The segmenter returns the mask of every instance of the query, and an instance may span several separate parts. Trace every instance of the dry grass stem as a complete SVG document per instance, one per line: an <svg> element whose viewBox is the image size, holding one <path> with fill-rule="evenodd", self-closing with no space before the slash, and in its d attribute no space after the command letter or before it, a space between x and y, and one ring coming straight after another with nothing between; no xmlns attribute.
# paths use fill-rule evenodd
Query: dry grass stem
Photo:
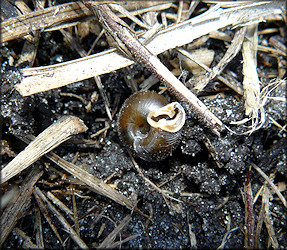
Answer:
<svg viewBox="0 0 287 250"><path fill-rule="evenodd" d="M35 196L36 196L44 202L46 206L50 211L51 213L55 215L55 216L59 221L64 229L79 247L83 249L87 249L88 247L82 239L78 236L76 232L64 217L61 213L58 212L56 208L52 205L46 197L38 187L35 187L33 192Z"/></svg>
<svg viewBox="0 0 287 250"><path fill-rule="evenodd" d="M80 231L78 217L77 207L76 203L75 192L74 192L75 190L73 185L71 185L70 190L72 197L73 208L74 222L75 229L78 236L80 237Z"/></svg>
<svg viewBox="0 0 287 250"><path fill-rule="evenodd" d="M126 242L130 241L140 236L141 235L136 234L138 235L133 235L129 236L126 238L119 241L113 242L115 243L110 244L110 248L112 249L116 248L120 246Z"/></svg>
<svg viewBox="0 0 287 250"><path fill-rule="evenodd" d="M287 207L287 203L285 198L284 197L281 193L276 186L262 170L254 164L252 164L252 167L255 168L255 169L268 183L271 187L273 191L277 194L280 199L285 207Z"/></svg>
<svg viewBox="0 0 287 250"><path fill-rule="evenodd" d="M235 34L230 46L228 48L225 54L220 61L212 70L207 77L206 77L199 82L194 88L198 92L202 91L207 84L218 75L222 74L221 73L231 60L237 55L241 48L241 46L243 42L246 31L246 27L241 27Z"/></svg>
<svg viewBox="0 0 287 250"><path fill-rule="evenodd" d="M135 211L140 212L136 207L136 204L128 199L128 198L121 194L109 185L105 183L101 180L97 178L90 174L86 171L73 164L66 161L52 152L51 152L45 156L47 156L47 157L66 171L70 173L73 176L77 178L82 182L89 186L89 188L96 192L100 194L108 197L118 203L130 209Z"/></svg>
<svg viewBox="0 0 287 250"><path fill-rule="evenodd" d="M76 1L72 2L54 6L43 9L39 9L35 11L7 19L2 22L1 29L1 41L2 43L17 39L23 36L26 36L32 32L39 31L49 31L56 30L69 27L74 26L80 22L78 20L86 18L93 14L85 7L81 1ZM165 1L145 1L135 4L131 2L127 1L117 1L117 3L123 5L126 9L130 10L137 9L138 12L143 13L147 11L150 11L149 8L158 9L158 7L150 7L157 4L162 4L160 9L165 9L170 7L171 3L167 4L163 4ZM132 13L133 16L137 13ZM19 3L17 7L19 8Z"/></svg>
<svg viewBox="0 0 287 250"><path fill-rule="evenodd" d="M215 11L212 11L205 15L204 14L168 28L158 33L146 46L153 54L157 55L169 49L191 43L195 39L211 32L230 25L234 25L260 19L272 14L279 14L283 13L282 9L284 4L280 1L276 2L250 3L245 4L239 7L223 9L219 8ZM133 61L122 56L113 49L83 58L49 66L22 69L23 79L20 84L14 86L22 95L26 96L64 86L71 83L76 82L96 76L111 72L121 68L126 67L134 63ZM84 7L83 11L88 10ZM2 27L6 27L3 23Z"/></svg>
<svg viewBox="0 0 287 250"><path fill-rule="evenodd" d="M272 248L277 249L279 248L278 240L277 240L275 232L273 225L273 223L270 218L270 214L269 205L271 199L272 201L272 196L267 186L264 186L262 194L262 203L260 213L258 218L258 222L256 230L255 244L255 248L259 248L261 247L259 244L260 240L260 236L263 222L264 222L268 232L269 237L268 241L269 245L268 247L270 247L270 242L272 246Z"/></svg>
<svg viewBox="0 0 287 250"><path fill-rule="evenodd" d="M18 220L24 215L25 209L30 200L31 195L35 184L42 175L44 173L38 168L34 168L24 180L21 186L22 186L20 191L16 194L14 198L7 206L1 215L0 226L1 230L0 239L0 248L12 230L15 226Z"/></svg>
<svg viewBox="0 0 287 250"><path fill-rule="evenodd" d="M227 78L218 74L221 72L215 73L217 70L214 69L217 67L218 69L219 63L217 66L212 69L211 69L207 66L199 61L198 61L194 59L192 54L185 50L181 48L177 48L175 49L183 55L192 60L212 75L212 77L216 77L226 85L238 93L238 94L243 95L243 89L241 85L233 80L233 79L225 79ZM207 85L210 80L210 76L206 76L208 77L204 77L204 78L200 84L201 85L206 83ZM223 69L219 71L221 71L224 69L222 68ZM197 88L196 86L195 89Z"/></svg>
<svg viewBox="0 0 287 250"><path fill-rule="evenodd" d="M2 43L10 41L21 37L28 34L32 31L38 31L57 26L61 24L66 24L75 20L86 17L91 16L91 14L84 6L80 1L76 2L73 2L61 5L58 5L40 10L34 11L26 14L4 20L1 26L1 37Z"/></svg>
<svg viewBox="0 0 287 250"><path fill-rule="evenodd" d="M33 243L30 237L25 234L25 232L20 229L16 227L16 228L13 229L13 235L14 233L15 237L17 237L22 241L22 245L20 245L24 248L22 249L38 249L38 246Z"/></svg>
<svg viewBox="0 0 287 250"><path fill-rule="evenodd" d="M131 201L126 197L117 191L109 185L105 183L101 180L90 174L86 171L75 165L71 163L66 161L53 152L48 152L45 156L73 176L80 180L81 182L86 184L89 188L95 192L110 198L111 199L120 204L130 209L142 214L142 212L136 208L136 203ZM30 140L27 138L20 138L28 144Z"/></svg>
<svg viewBox="0 0 287 250"><path fill-rule="evenodd" d="M253 119L258 119L259 115L260 97L259 99L260 93L260 83L257 72L257 57L258 35L258 22L247 26L246 38L243 44L242 50L243 62L243 73L244 77L243 82L244 93L245 103L245 114Z"/></svg>
<svg viewBox="0 0 287 250"><path fill-rule="evenodd" d="M263 217L265 225L267 229L269 237L269 242L271 241L272 248L277 249L279 248L278 240L277 240L275 231L273 226L273 222L272 222L270 217L271 213L269 209L270 200L272 200L272 196L270 191L267 186L266 188L265 186L263 193L262 199L265 199L263 200L264 208L264 217ZM268 247L270 247L270 244L269 245Z"/></svg>
<svg viewBox="0 0 287 250"><path fill-rule="evenodd" d="M244 231L245 235L244 246L246 248L254 248L255 244L255 234L254 230L255 218L253 208L253 197L250 178L251 170L251 166L248 171L248 173L244 187L244 193L245 213L245 220Z"/></svg>
<svg viewBox="0 0 287 250"><path fill-rule="evenodd" d="M47 192L47 196L53 203L53 204L57 205L62 211L66 213L66 215L68 215L70 219L74 220L73 213L65 204L56 197L49 191Z"/></svg>
<svg viewBox="0 0 287 250"><path fill-rule="evenodd" d="M101 248L99 249L106 248L112 248L112 246L116 237L124 227L128 224L131 219L131 216L129 215L125 217L120 223L105 239L97 248Z"/></svg>
<svg viewBox="0 0 287 250"><path fill-rule="evenodd" d="M41 133L21 152L6 166L1 170L1 183L5 182L19 173L28 167L37 160L48 152L55 148L65 141L69 139L72 135L84 132L88 129L83 122L79 118L72 116L64 116L50 126Z"/></svg>
<svg viewBox="0 0 287 250"><path fill-rule="evenodd" d="M38 207L35 207L35 227L36 240L36 244L38 249L44 249L45 245L44 247L43 229L42 226L41 215L40 211Z"/></svg>
<svg viewBox="0 0 287 250"><path fill-rule="evenodd" d="M56 226L54 225L52 220L50 216L46 206L43 201L39 196L35 194L35 192L34 191L34 196L41 212L42 214L45 218L52 230L61 244L63 245L64 243L58 231Z"/></svg>

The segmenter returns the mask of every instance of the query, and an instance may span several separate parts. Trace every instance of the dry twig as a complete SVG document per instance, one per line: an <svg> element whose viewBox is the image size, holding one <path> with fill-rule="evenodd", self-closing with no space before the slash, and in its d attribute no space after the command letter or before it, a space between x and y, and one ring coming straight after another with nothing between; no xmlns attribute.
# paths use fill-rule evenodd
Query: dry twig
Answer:
<svg viewBox="0 0 287 250"><path fill-rule="evenodd" d="M79 247L85 249L89 248L88 247L82 239L78 236L76 232L64 217L61 213L58 212L56 208L52 205L46 197L38 187L35 187L33 192L35 196L42 200L50 211L54 214L61 224L65 230Z"/></svg>
<svg viewBox="0 0 287 250"><path fill-rule="evenodd" d="M243 42L246 31L246 27L242 27L236 32L232 41L231 44L227 50L225 54L220 61L205 78L200 81L194 88L198 92L202 91L207 84L218 75L222 74L221 73L231 60L237 55L241 48L241 46Z"/></svg>
<svg viewBox="0 0 287 250"><path fill-rule="evenodd" d="M285 198L284 197L281 193L276 186L269 178L259 167L254 164L252 164L252 166L268 183L274 191L278 196L282 202L285 207L287 207L287 203Z"/></svg>
<svg viewBox="0 0 287 250"><path fill-rule="evenodd" d="M251 172L251 168L249 168L248 173L245 184L244 188L245 200L245 227L244 225L245 232L245 236L244 247L247 248L254 248L255 240L254 227L254 223L255 217L254 219L253 204L253 196L251 186L250 176Z"/></svg>
<svg viewBox="0 0 287 250"><path fill-rule="evenodd" d="M15 226L17 222L23 215L25 209L30 200L31 195L35 184L42 175L44 173L38 168L34 168L24 180L22 184L22 188L21 189L15 196L12 202L11 201L1 215L0 226L1 230L0 239L0 248L12 230Z"/></svg>
<svg viewBox="0 0 287 250"><path fill-rule="evenodd" d="M42 156L73 136L72 135L84 132L88 129L83 122L79 118L72 116L64 116L57 121L46 129L41 133L20 153L6 166L1 170L1 183L5 182L19 173L28 167Z"/></svg>
<svg viewBox="0 0 287 250"><path fill-rule="evenodd" d="M104 248L112 248L112 246L116 237L120 232L129 222L131 218L131 216L129 215L125 217L120 223L105 239L105 240L97 247L101 249Z"/></svg>

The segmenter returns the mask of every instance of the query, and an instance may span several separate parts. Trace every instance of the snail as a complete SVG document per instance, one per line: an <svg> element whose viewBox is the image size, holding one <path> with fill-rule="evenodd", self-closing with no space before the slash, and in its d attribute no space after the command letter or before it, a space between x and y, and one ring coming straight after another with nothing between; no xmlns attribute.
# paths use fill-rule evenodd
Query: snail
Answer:
<svg viewBox="0 0 287 250"><path fill-rule="evenodd" d="M172 151L179 143L181 136L181 131L185 121L185 112L182 106L177 102L169 103L167 99L155 92L147 91L138 92L130 96L124 103L119 113L118 122L118 133L121 141L133 155L147 161L153 162L162 160L170 155Z"/></svg>

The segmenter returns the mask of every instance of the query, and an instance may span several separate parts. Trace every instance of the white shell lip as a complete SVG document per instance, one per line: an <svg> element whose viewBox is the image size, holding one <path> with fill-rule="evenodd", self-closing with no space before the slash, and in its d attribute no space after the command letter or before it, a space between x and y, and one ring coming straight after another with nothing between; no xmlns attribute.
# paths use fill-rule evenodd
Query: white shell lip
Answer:
<svg viewBox="0 0 287 250"><path fill-rule="evenodd" d="M177 102L172 102L161 108L152 111L148 114L147 121L149 125L155 128L159 128L165 131L174 133L177 132L184 126L186 117L185 111L183 107ZM154 119L160 116L167 116L171 119L161 118L157 121Z"/></svg>

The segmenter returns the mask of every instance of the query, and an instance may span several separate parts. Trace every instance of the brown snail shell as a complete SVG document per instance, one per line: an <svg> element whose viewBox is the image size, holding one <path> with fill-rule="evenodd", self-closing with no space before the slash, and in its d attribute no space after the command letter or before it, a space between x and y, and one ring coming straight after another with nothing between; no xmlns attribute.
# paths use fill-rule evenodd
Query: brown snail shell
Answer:
<svg viewBox="0 0 287 250"><path fill-rule="evenodd" d="M169 156L174 148L178 145L181 137L181 130L185 122L185 112L182 106L177 102L169 103L167 99L155 92L147 91L135 93L126 100L120 111L118 121L118 132L120 139L131 152L135 156L147 161L159 161Z"/></svg>

